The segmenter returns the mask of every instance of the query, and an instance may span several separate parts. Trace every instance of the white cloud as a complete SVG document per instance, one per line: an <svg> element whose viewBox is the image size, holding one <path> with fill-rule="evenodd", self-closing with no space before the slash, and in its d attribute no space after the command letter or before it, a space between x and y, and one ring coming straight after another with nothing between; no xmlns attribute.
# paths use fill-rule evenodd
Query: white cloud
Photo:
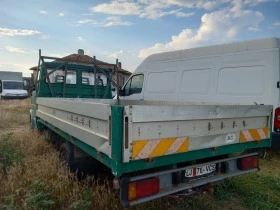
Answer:
<svg viewBox="0 0 280 210"><path fill-rule="evenodd" d="M20 48L16 48L11 46L6 46L5 49L10 52L20 53L25 54L30 54L30 52L25 51Z"/></svg>
<svg viewBox="0 0 280 210"><path fill-rule="evenodd" d="M137 52L133 52L121 50L118 51L113 53L108 51L104 51L96 57L100 60L110 63L115 63L116 60L114 59L118 59L118 61L122 63L122 69L124 69L132 72L141 62L143 60L141 59L136 55L138 54ZM95 54L94 52L93 54Z"/></svg>
<svg viewBox="0 0 280 210"><path fill-rule="evenodd" d="M278 22L275 22L271 25L276 26L280 26L280 21L276 21Z"/></svg>
<svg viewBox="0 0 280 210"><path fill-rule="evenodd" d="M189 17L194 15L196 13L194 12L189 13L177 12L176 15L178 17Z"/></svg>
<svg viewBox="0 0 280 210"><path fill-rule="evenodd" d="M150 4L144 8L145 9L141 12L140 17L143 18L153 19L157 19L164 16L169 15L175 14L179 12L182 9L179 9L167 10L168 6L168 4L163 4L159 2L155 2L157 3Z"/></svg>
<svg viewBox="0 0 280 210"><path fill-rule="evenodd" d="M213 12L204 14L201 18L201 23L199 28L195 30L187 28L183 30L180 34L172 36L170 42L164 43L157 43L153 46L145 49L142 49L139 54L139 58L144 58L149 55L155 53L173 50L176 50L212 44L216 43L227 42L235 39L239 31L245 28L250 28L255 30L258 28L258 24L264 19L263 15L259 12L250 10L244 10L239 0L232 2L231 7L227 7Z"/></svg>
<svg viewBox="0 0 280 210"><path fill-rule="evenodd" d="M78 36L77 39L79 41L85 41L85 40L82 36Z"/></svg>
<svg viewBox="0 0 280 210"><path fill-rule="evenodd" d="M189 17L193 15L193 12L189 9L203 9L211 11L223 5L227 6L232 3L237 1L235 0L156 0L137 0L133 1L129 0L112 0L108 3L102 3L89 9L96 13L101 13L113 15L136 15L142 18L155 19L168 15L175 15L178 17ZM238 0L240 5L242 6L244 5L255 6L263 2L274 1L280 1L278 0ZM188 11L181 11L185 9Z"/></svg>
<svg viewBox="0 0 280 210"><path fill-rule="evenodd" d="M120 17L119 17L111 16L113 17L109 17L105 20L109 21L103 25L103 27L118 26L128 26L133 25L133 23L128 21L122 21Z"/></svg>
<svg viewBox="0 0 280 210"><path fill-rule="evenodd" d="M248 30L253 32L257 32L261 30L257 27L249 27Z"/></svg>
<svg viewBox="0 0 280 210"><path fill-rule="evenodd" d="M221 5L221 4L230 2L230 0L210 0L212 1L206 0L187 0L189 1L183 0L161 0L162 3L167 4L174 6L176 6L188 8L196 8L201 9L212 10L216 8Z"/></svg>
<svg viewBox="0 0 280 210"><path fill-rule="evenodd" d="M112 1L112 2L107 4L107 3L97 5L97 6L91 8L91 11L94 12L109 14L116 15L131 15L140 14L140 6L136 3L134 3L126 1Z"/></svg>
<svg viewBox="0 0 280 210"><path fill-rule="evenodd" d="M48 14L50 12L42 10L38 13L43 14Z"/></svg>
<svg viewBox="0 0 280 210"><path fill-rule="evenodd" d="M41 39L45 40L50 39L50 35L43 35L42 34Z"/></svg>
<svg viewBox="0 0 280 210"><path fill-rule="evenodd" d="M78 21L78 24L85 24L89 23L94 24L99 23L95 20L91 19L86 19Z"/></svg>
<svg viewBox="0 0 280 210"><path fill-rule="evenodd" d="M61 17L65 16L66 15L62 12L61 12L57 15Z"/></svg>
<svg viewBox="0 0 280 210"><path fill-rule="evenodd" d="M22 35L20 36L36 35L42 33L36 30L28 30L14 29L4 28L0 28L0 35L7 36L15 36Z"/></svg>
<svg viewBox="0 0 280 210"><path fill-rule="evenodd" d="M133 25L133 23L128 21L122 21L120 17L116 16L110 16L112 17L107 17L104 21L100 22L97 21L93 19L86 19L78 21L76 26L78 26L84 24L90 24L97 27L103 27L120 26L128 26Z"/></svg>
<svg viewBox="0 0 280 210"><path fill-rule="evenodd" d="M133 2L129 0L113 0L109 3L103 3L91 8L92 12L109 14L114 15L138 15L142 18L155 19L168 15L175 15L179 17L188 17L193 15L192 11L187 13L180 11L185 8L190 9L194 8L205 9L210 10L215 8L222 4L230 2L230 0L214 0L210 1L206 0L159 0L156 1L152 0L140 0Z"/></svg>
<svg viewBox="0 0 280 210"><path fill-rule="evenodd" d="M249 4L247 5L255 6L261 3L272 1L275 2L279 2L279 0L244 0L244 4Z"/></svg>
<svg viewBox="0 0 280 210"><path fill-rule="evenodd" d="M118 58L123 54L123 50L120 50L120 51L113 53L107 56L110 57L114 58Z"/></svg>

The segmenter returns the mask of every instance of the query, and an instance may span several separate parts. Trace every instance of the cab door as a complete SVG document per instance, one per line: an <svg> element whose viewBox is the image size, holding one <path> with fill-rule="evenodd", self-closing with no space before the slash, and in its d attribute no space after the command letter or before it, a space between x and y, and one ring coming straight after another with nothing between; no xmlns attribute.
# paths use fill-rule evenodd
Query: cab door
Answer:
<svg viewBox="0 0 280 210"><path fill-rule="evenodd" d="M133 100L143 100L144 96L143 83L144 85L144 74L137 74L130 77L130 78L120 92L120 99Z"/></svg>

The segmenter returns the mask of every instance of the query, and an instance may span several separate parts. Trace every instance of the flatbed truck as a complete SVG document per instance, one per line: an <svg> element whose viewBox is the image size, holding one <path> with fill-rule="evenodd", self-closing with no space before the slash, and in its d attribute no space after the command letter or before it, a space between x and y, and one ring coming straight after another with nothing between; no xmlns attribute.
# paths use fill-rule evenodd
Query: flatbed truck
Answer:
<svg viewBox="0 0 280 210"><path fill-rule="evenodd" d="M38 75L36 88L32 96L32 107L30 111L30 121L31 127L47 133L51 141L60 146L64 152L66 161L71 166L74 162L77 167L80 158L89 157L94 160L88 166L100 170L100 165L108 167L114 177L114 187L120 191L120 199L123 206L127 207L161 197L187 190L218 183L228 178L259 170L258 153L251 151L255 149L269 147L271 143L271 119L273 107L269 105L234 105L165 101L127 100L111 99L112 71L116 68L109 69L99 68L95 63L91 65L71 64L64 60L60 62L45 62L46 57L39 55ZM84 82L83 75L93 76L93 81L103 78L102 86L96 81L91 84Z"/></svg>

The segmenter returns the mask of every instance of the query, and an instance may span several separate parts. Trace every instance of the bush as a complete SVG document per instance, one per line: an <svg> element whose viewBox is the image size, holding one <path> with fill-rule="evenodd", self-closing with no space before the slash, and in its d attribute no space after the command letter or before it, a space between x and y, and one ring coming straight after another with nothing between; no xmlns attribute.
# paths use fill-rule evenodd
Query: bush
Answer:
<svg viewBox="0 0 280 210"><path fill-rule="evenodd" d="M11 195L10 196L6 196L5 195L3 204L0 204L0 209L7 210L17 210L18 208L16 206L15 197Z"/></svg>
<svg viewBox="0 0 280 210"><path fill-rule="evenodd" d="M92 207L92 202L90 196L90 190L88 189L86 190L85 190L79 195L79 199L78 200L71 204L69 208L71 208L75 210L85 210L90 209L91 205Z"/></svg>
<svg viewBox="0 0 280 210"><path fill-rule="evenodd" d="M51 207L55 202L49 198L49 194L44 192L47 187L46 188L45 184L39 181L36 181L28 187L24 202L24 206L28 209L37 209L46 210L51 209Z"/></svg>
<svg viewBox="0 0 280 210"><path fill-rule="evenodd" d="M22 152L15 146L10 142L10 139L13 134L14 133L7 133L9 134L5 135L1 138L0 145L0 162L1 172L3 172L6 176L8 170L12 167L15 166L23 166L23 160L24 156Z"/></svg>

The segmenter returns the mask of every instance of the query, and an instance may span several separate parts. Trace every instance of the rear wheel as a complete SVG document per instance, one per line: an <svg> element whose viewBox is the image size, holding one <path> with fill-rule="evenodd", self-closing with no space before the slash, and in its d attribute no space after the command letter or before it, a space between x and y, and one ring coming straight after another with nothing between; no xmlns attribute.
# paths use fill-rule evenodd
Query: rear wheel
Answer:
<svg viewBox="0 0 280 210"><path fill-rule="evenodd" d="M72 171L71 168L71 159L72 159L74 158L70 156L70 152L67 149L67 142L64 142L59 145L59 158L61 162L64 173L67 174L68 171L69 173L69 168L71 172ZM57 144L56 146L58 146Z"/></svg>
<svg viewBox="0 0 280 210"><path fill-rule="evenodd" d="M67 141L63 143L60 146L59 152L59 156L60 160L64 162L68 165L71 166L71 164L74 158L74 145L70 142Z"/></svg>

